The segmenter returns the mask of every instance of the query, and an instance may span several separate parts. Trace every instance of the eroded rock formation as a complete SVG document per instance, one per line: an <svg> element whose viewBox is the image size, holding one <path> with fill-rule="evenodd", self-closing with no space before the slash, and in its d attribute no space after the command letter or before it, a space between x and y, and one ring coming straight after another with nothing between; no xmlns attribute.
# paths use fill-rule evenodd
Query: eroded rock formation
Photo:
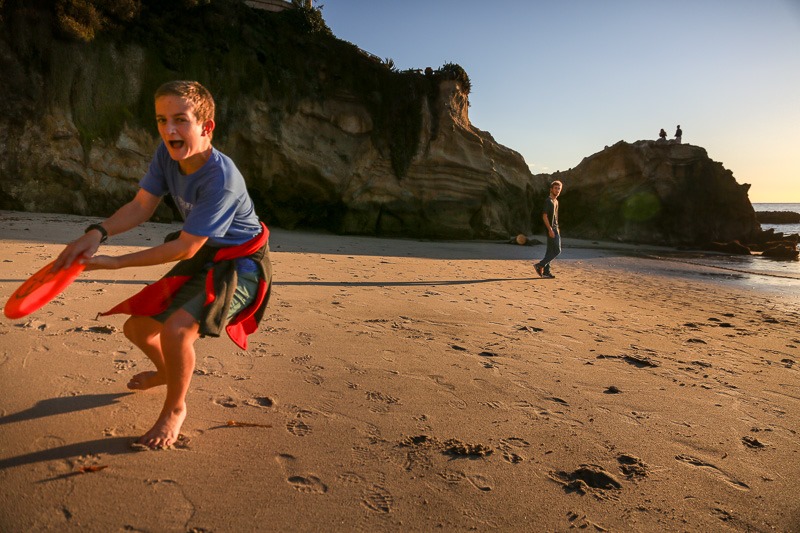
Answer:
<svg viewBox="0 0 800 533"><path fill-rule="evenodd" d="M700 245L713 242L728 242L736 240L747 243L760 241L761 229L747 194L750 185L737 183L730 171L721 164L710 159L702 147L658 141L639 141L631 144L621 141L587 158L574 168L551 176L564 182L562 225L570 232L589 238L611 238L624 241L676 245Z"/></svg>
<svg viewBox="0 0 800 533"><path fill-rule="evenodd" d="M397 176L386 153L373 141L371 116L362 103L345 93L321 102L304 101L292 112L276 112L270 102L252 100L245 106L250 109L248 119L236 124L224 148L251 178L251 186L276 221L283 226L310 225L343 233L461 239L482 238L505 238L509 235L530 230L535 216L534 197L544 195L545 181L534 179L520 154L499 144L487 133L471 126L467 114L467 100L457 81L439 81L437 100L423 102L420 138L417 148L404 175Z"/></svg>

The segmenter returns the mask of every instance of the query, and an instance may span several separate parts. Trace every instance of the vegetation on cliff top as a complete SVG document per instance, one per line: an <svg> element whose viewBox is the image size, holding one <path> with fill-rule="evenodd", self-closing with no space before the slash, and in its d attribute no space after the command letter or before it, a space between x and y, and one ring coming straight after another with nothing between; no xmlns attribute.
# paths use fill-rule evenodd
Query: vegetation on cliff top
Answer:
<svg viewBox="0 0 800 533"><path fill-rule="evenodd" d="M398 178L404 176L420 142L423 101L435 102L439 79L457 79L466 93L471 88L468 76L458 64L449 63L425 75L418 71L397 72L390 60L383 61L332 35L319 10L300 6L277 13L251 9L241 0L55 0L0 0L0 21L7 44L25 64L12 65L16 74L0 84L0 88L29 101L13 103L17 114L26 107L36 113L36 96L42 93L47 104L69 107L85 146L97 139L114 140L125 123L147 127L152 124L152 94L161 83L173 79L196 79L212 90L218 105L218 138L225 139L226 128L247 113L237 102L245 95L269 101L290 113L302 99L321 99L338 94L352 94L367 107L374 123L373 138L377 147L386 153ZM88 66L76 64L69 50L89 55L97 66L89 81L77 82L77 71ZM135 73L131 44L146 53L141 66ZM37 79L40 86L31 86L31 79ZM11 102L2 107L12 112Z"/></svg>

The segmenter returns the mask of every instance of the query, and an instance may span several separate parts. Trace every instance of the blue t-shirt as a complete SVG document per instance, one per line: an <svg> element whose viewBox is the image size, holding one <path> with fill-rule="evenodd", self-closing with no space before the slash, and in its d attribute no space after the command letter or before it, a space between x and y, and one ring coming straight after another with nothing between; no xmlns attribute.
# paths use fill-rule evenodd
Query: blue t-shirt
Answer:
<svg viewBox="0 0 800 533"><path fill-rule="evenodd" d="M157 148L146 175L139 182L140 187L150 193L160 197L170 192L184 220L183 230L192 235L206 237L213 246L225 247L239 245L261 233L261 226L243 177L231 159L214 148L208 160L198 171L189 175L182 175L177 161L172 160L163 142Z"/></svg>

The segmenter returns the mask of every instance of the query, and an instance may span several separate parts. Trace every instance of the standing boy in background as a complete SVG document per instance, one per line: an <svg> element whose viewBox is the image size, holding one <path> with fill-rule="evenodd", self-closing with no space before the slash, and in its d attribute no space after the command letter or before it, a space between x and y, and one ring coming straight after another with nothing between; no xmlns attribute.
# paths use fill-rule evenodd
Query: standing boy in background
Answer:
<svg viewBox="0 0 800 533"><path fill-rule="evenodd" d="M219 336L223 328L241 348L246 348L246 337L255 330L266 309L271 281L267 228L256 214L243 177L230 159L211 146L215 108L212 96L200 83L189 81L174 81L163 85L155 92L155 115L161 142L135 197L102 223L89 226L83 236L70 243L59 255L55 268L66 268L75 260L83 262L88 270L148 266L179 261L163 278L104 314L126 313L131 315L124 325L124 335L145 353L156 369L136 374L127 385L129 389L140 391L166 384L166 399L156 422L137 442L152 448L168 447L176 442L187 414L186 397L195 365L194 341L205 335ZM94 255L107 237L125 232L148 220L154 213L162 196L171 194L184 220L180 233L157 246L121 256Z"/></svg>
<svg viewBox="0 0 800 533"><path fill-rule="evenodd" d="M550 192L544 203L542 214L542 218L547 232L547 245L545 257L541 261L534 265L536 272L540 277L549 278L555 278L551 271L550 266L551 261L557 257L561 251L561 243L558 225L558 198L563 186L561 182L557 180L550 183Z"/></svg>

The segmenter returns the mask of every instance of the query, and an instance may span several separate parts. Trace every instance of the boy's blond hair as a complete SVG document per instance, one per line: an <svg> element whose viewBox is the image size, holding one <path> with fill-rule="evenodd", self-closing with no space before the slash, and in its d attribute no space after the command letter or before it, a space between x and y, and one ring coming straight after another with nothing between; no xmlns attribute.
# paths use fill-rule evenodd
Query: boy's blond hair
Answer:
<svg viewBox="0 0 800 533"><path fill-rule="evenodd" d="M184 99L190 103L193 109L194 114L199 122L204 122L208 120L214 120L215 114L215 104L212 95L206 88L196 81L177 80L162 84L156 91L154 97L156 100L163 96L176 96Z"/></svg>

